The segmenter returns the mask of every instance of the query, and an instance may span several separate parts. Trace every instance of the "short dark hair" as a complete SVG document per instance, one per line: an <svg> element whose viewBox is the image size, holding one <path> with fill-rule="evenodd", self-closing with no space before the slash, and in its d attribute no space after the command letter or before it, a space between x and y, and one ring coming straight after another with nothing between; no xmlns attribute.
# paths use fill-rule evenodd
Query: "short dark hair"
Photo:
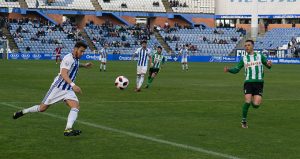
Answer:
<svg viewBox="0 0 300 159"><path fill-rule="evenodd" d="M156 47L162 49L162 47L160 46Z"/></svg>
<svg viewBox="0 0 300 159"><path fill-rule="evenodd" d="M254 45L254 41L249 39L250 40L246 40L246 43L249 42L253 45Z"/></svg>
<svg viewBox="0 0 300 159"><path fill-rule="evenodd" d="M76 41L75 47L78 48L82 47L86 49L87 49L87 44L86 43L82 41L78 41L77 43Z"/></svg>
<svg viewBox="0 0 300 159"><path fill-rule="evenodd" d="M148 41L144 40L140 43L143 44L145 44L143 43L147 44L147 42Z"/></svg>

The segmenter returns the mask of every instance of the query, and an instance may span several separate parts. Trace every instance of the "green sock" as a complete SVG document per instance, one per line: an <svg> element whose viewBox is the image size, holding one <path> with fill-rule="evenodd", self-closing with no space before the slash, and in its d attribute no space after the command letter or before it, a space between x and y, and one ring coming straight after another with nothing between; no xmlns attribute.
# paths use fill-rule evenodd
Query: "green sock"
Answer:
<svg viewBox="0 0 300 159"><path fill-rule="evenodd" d="M154 78L150 78L149 82L147 83L151 84L153 82Z"/></svg>
<svg viewBox="0 0 300 159"><path fill-rule="evenodd" d="M251 104L253 108L257 109L261 106L259 105L255 105L252 101Z"/></svg>
<svg viewBox="0 0 300 159"><path fill-rule="evenodd" d="M243 107L242 108L242 120L245 121L246 121L248 110L250 106L250 103L244 103Z"/></svg>

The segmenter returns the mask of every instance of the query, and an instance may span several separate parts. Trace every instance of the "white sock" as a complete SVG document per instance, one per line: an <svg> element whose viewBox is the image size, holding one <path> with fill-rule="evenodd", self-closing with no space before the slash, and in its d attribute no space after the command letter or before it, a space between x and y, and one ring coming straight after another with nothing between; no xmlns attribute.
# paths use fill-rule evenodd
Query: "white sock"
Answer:
<svg viewBox="0 0 300 159"><path fill-rule="evenodd" d="M185 66L186 65L182 64L182 70L185 70Z"/></svg>
<svg viewBox="0 0 300 159"><path fill-rule="evenodd" d="M100 64L100 70L102 70L102 64Z"/></svg>
<svg viewBox="0 0 300 159"><path fill-rule="evenodd" d="M139 81L138 86L138 88L141 88L142 85L144 80L144 75L142 74Z"/></svg>
<svg viewBox="0 0 300 159"><path fill-rule="evenodd" d="M25 109L22 110L23 114L32 113L39 112L40 110L40 106L38 105L36 105L29 108Z"/></svg>
<svg viewBox="0 0 300 159"><path fill-rule="evenodd" d="M106 65L107 64L103 65L104 70L106 70Z"/></svg>
<svg viewBox="0 0 300 159"><path fill-rule="evenodd" d="M137 75L136 83L136 87L139 88L138 85L139 87L140 75Z"/></svg>
<svg viewBox="0 0 300 159"><path fill-rule="evenodd" d="M79 109L75 108L71 108L70 113L69 113L67 122L66 129L71 129L72 128L74 123L76 120L78 115Z"/></svg>
<svg viewBox="0 0 300 159"><path fill-rule="evenodd" d="M186 64L185 68L186 66L186 70L188 70L188 64Z"/></svg>

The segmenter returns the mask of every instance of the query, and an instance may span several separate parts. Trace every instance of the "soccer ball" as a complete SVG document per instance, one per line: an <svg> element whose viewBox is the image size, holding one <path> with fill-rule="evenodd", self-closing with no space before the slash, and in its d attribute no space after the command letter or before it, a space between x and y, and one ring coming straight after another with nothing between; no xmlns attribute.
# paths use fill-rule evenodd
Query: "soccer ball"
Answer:
<svg viewBox="0 0 300 159"><path fill-rule="evenodd" d="M129 80L124 76L118 76L115 81L115 86L119 89L123 90L123 89L127 88L127 87L129 84Z"/></svg>

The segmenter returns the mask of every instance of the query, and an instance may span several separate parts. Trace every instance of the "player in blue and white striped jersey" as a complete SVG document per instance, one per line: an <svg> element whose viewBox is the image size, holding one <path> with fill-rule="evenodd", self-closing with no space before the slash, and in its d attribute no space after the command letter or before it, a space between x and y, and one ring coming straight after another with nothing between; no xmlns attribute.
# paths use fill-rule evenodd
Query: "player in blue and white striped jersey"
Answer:
<svg viewBox="0 0 300 159"><path fill-rule="evenodd" d="M64 132L64 136L75 136L80 134L82 132L79 130L73 130L73 125L77 118L79 110L79 102L77 97L75 93L81 93L81 88L74 83L76 78L79 67L83 67L88 68L93 65L90 63L83 64L79 64L79 59L85 51L87 47L86 43L81 42L77 42L74 48L73 53L67 54L63 59L60 66L60 72L53 82L48 92L44 98L40 105L36 105L26 109L14 113L13 118L16 119L28 113L43 112L47 110L49 106L60 101L64 101L71 109L68 117L66 128Z"/></svg>
<svg viewBox="0 0 300 159"><path fill-rule="evenodd" d="M102 67L104 71L106 71L106 67L108 52L108 44L107 43L103 45L105 46L100 50L101 62L100 67L100 71L102 71Z"/></svg>
<svg viewBox="0 0 300 159"><path fill-rule="evenodd" d="M143 83L145 74L147 73L148 63L149 60L151 64L152 62L151 55L151 51L148 47L147 49L147 41L142 41L141 46L142 44L142 47L137 49L135 53L133 55L133 59L136 56L138 56L137 65L137 74L136 87L135 91L138 92L142 91L141 90L141 87Z"/></svg>
<svg viewBox="0 0 300 159"><path fill-rule="evenodd" d="M189 55L189 45L187 44L180 50L180 54L182 58L181 61L182 66L182 70L188 70L188 60L187 59Z"/></svg>

